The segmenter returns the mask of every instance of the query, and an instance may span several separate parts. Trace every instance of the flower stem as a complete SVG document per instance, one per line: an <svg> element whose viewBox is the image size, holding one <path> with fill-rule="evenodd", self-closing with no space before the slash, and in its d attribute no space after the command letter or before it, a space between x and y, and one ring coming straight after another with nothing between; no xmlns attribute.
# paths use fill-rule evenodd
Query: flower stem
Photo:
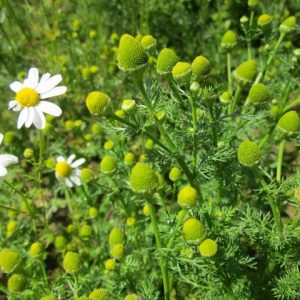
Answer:
<svg viewBox="0 0 300 300"><path fill-rule="evenodd" d="M284 149L286 142L284 138L280 143L279 146L278 154L277 159L277 167L276 176L276 180L279 184L281 181L282 165L284 150Z"/></svg>
<svg viewBox="0 0 300 300"><path fill-rule="evenodd" d="M180 227L185 216L187 212L186 208L185 210L184 208L183 211L179 216L173 232L172 232L171 236L167 245L167 248L170 249L173 245L174 241L176 237L176 233L178 232L179 227Z"/></svg>
<svg viewBox="0 0 300 300"><path fill-rule="evenodd" d="M237 102L242 90L240 86L241 85L239 85L236 90L235 93L234 97L228 108L228 113L230 114L234 113L237 103Z"/></svg>
<svg viewBox="0 0 300 300"><path fill-rule="evenodd" d="M227 55L227 70L228 86L228 90L231 95L232 93L232 83L231 66L231 54L228 50Z"/></svg>

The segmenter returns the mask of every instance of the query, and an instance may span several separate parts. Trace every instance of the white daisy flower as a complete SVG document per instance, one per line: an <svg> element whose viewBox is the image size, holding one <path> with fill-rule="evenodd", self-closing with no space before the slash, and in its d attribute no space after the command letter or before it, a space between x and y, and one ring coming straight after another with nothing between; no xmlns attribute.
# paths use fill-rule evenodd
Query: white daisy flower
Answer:
<svg viewBox="0 0 300 300"><path fill-rule="evenodd" d="M56 161L57 161L55 169L55 173L56 177L59 181L64 181L65 183L68 187L72 187L75 185L79 186L80 184L81 186L81 170L78 169L79 165L80 167L85 161L84 157L79 159L74 161L74 160L76 156L72 153L65 161L65 158L61 156L57 157Z"/></svg>
<svg viewBox="0 0 300 300"><path fill-rule="evenodd" d="M7 173L7 169L5 168L9 165L18 163L18 158L16 156L8 154L4 154L0 155L0 179L2 179ZM0 135L0 144L1 144L3 139L3 135L1 133Z"/></svg>
<svg viewBox="0 0 300 300"><path fill-rule="evenodd" d="M60 116L62 112L61 108L55 104L48 101L44 101L43 99L47 99L52 97L61 95L65 93L67 89L65 86L56 86L62 81L62 76L59 74L52 76L48 73L43 74L39 80L39 73L37 68L30 68L27 77L23 82L15 81L10 84L10 89L16 93L15 100L10 100L8 108L18 112L20 111L17 124L17 128L20 129L25 123L25 127L29 128L33 124L36 128L41 129L45 128L46 124L44 113L46 113L55 116Z"/></svg>

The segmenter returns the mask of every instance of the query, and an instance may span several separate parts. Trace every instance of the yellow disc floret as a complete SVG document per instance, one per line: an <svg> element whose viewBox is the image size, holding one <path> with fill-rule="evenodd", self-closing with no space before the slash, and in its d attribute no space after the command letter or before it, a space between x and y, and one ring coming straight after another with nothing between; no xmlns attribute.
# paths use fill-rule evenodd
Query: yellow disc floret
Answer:
<svg viewBox="0 0 300 300"><path fill-rule="evenodd" d="M197 193L196 189L190 186L185 186L187 187L184 187L179 191L177 200L178 200L179 205L183 208L190 208L195 206L197 199Z"/></svg>
<svg viewBox="0 0 300 300"><path fill-rule="evenodd" d="M101 288L99 289L97 289L93 291L89 294L89 299L92 300L108 300L110 297L110 293L107 289Z"/></svg>
<svg viewBox="0 0 300 300"><path fill-rule="evenodd" d="M214 256L217 252L218 247L216 242L215 241L210 239L206 239L200 244L199 248L198 248L201 255L205 257L210 257Z"/></svg>
<svg viewBox="0 0 300 300"><path fill-rule="evenodd" d="M72 169L70 165L66 162L65 161L61 161L56 164L55 171L58 176L64 178L66 178L70 176L72 172Z"/></svg>
<svg viewBox="0 0 300 300"><path fill-rule="evenodd" d="M16 100L21 107L27 107L36 106L40 99L40 95L33 89L28 87L26 87L17 92L16 96Z"/></svg>
<svg viewBox="0 0 300 300"><path fill-rule="evenodd" d="M70 251L65 254L63 261L63 266L66 272L73 274L78 272L80 267L80 258L78 254Z"/></svg>
<svg viewBox="0 0 300 300"><path fill-rule="evenodd" d="M244 62L238 66L234 73L236 79L243 83L247 83L252 82L255 78L257 71L256 65L256 61L254 60L249 60L245 62Z"/></svg>
<svg viewBox="0 0 300 300"><path fill-rule="evenodd" d="M124 242L125 238L124 230L123 229L119 227L116 227L112 229L109 235L109 244L111 245L120 244Z"/></svg>
<svg viewBox="0 0 300 300"><path fill-rule="evenodd" d="M238 159L239 163L245 166L251 167L255 165L260 160L261 156L261 150L259 146L255 143L251 141L247 140L245 140L239 145L238 152Z"/></svg>
<svg viewBox="0 0 300 300"><path fill-rule="evenodd" d="M172 69L179 60L179 58L174 51L168 48L163 48L165 49L162 49L158 56L157 60L157 64L156 66L157 72L161 75L166 75L171 73Z"/></svg>
<svg viewBox="0 0 300 300"><path fill-rule="evenodd" d="M280 131L288 135L291 135L295 133L300 131L300 119L298 113L295 111L290 111L288 112L287 112L280 118L278 122L277 127Z"/></svg>
<svg viewBox="0 0 300 300"><path fill-rule="evenodd" d="M206 233L206 229L204 225L198 220L195 218L190 218L183 223L182 232L184 237L186 241L191 243L194 244L199 244L205 237Z"/></svg>
<svg viewBox="0 0 300 300"><path fill-rule="evenodd" d="M9 291L14 293L19 292L21 292L25 287L26 282L26 278L21 274L13 274L8 280L7 286Z"/></svg>
<svg viewBox="0 0 300 300"><path fill-rule="evenodd" d="M86 105L88 109L92 115L100 115L100 116L104 115L105 112L108 106L109 106L110 100L109 96L106 94L98 91L94 91L90 93L89 94L86 99Z"/></svg>
<svg viewBox="0 0 300 300"><path fill-rule="evenodd" d="M208 59L206 57L202 56L197 56L193 61L191 66L192 70L192 79L197 82L201 80L209 74L210 70L210 63Z"/></svg>
<svg viewBox="0 0 300 300"><path fill-rule="evenodd" d="M18 252L8 248L5 248L0 251L0 266L1 268L4 273L10 273L19 265L21 258Z"/></svg>
<svg viewBox="0 0 300 300"><path fill-rule="evenodd" d="M173 78L177 83L181 85L185 85L189 83L192 73L192 68L190 64L186 62L177 62L175 66L172 69L172 74Z"/></svg>

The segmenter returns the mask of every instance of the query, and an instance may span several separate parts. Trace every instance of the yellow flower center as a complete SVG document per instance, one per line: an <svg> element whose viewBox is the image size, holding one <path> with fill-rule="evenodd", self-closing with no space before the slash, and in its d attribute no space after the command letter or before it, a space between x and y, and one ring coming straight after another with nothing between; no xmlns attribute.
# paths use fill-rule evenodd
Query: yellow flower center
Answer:
<svg viewBox="0 0 300 300"><path fill-rule="evenodd" d="M67 162L63 161L64 162L58 162L56 165L55 170L59 177L63 177L65 178L70 176L72 172L72 168L71 167Z"/></svg>
<svg viewBox="0 0 300 300"><path fill-rule="evenodd" d="M17 92L16 96L16 100L22 108L23 107L29 107L34 106L39 102L40 98L39 94L33 89L28 87L26 87Z"/></svg>

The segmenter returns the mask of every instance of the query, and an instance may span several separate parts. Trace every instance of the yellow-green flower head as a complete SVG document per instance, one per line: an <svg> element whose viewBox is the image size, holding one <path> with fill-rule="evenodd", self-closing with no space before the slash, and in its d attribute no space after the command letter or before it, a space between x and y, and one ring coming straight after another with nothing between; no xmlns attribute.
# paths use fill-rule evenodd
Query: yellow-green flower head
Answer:
<svg viewBox="0 0 300 300"><path fill-rule="evenodd" d="M90 66L90 72L93 74L97 74L99 71L99 67L95 65L91 65L93 66Z"/></svg>
<svg viewBox="0 0 300 300"><path fill-rule="evenodd" d="M258 104L261 103L266 102L270 100L270 95L269 90L264 84L260 83L255 83L251 88L248 95L248 99L250 103Z"/></svg>
<svg viewBox="0 0 300 300"><path fill-rule="evenodd" d="M95 30L90 30L89 33L89 38L93 39L94 38L97 36L97 31Z"/></svg>
<svg viewBox="0 0 300 300"><path fill-rule="evenodd" d="M12 145L16 137L16 136L15 132L11 131L9 131L4 134L3 143L6 145Z"/></svg>
<svg viewBox="0 0 300 300"><path fill-rule="evenodd" d="M148 139L145 144L145 148L149 150L153 149L154 143L152 139Z"/></svg>
<svg viewBox="0 0 300 300"><path fill-rule="evenodd" d="M96 218L98 215L98 209L95 207L91 207L88 212L89 217L92 218Z"/></svg>
<svg viewBox="0 0 300 300"><path fill-rule="evenodd" d="M247 23L248 23L249 20L247 16L243 15L240 19L240 21L242 24Z"/></svg>
<svg viewBox="0 0 300 300"><path fill-rule="evenodd" d="M123 299L126 300L140 300L140 298L135 294L129 294Z"/></svg>
<svg viewBox="0 0 300 300"><path fill-rule="evenodd" d="M112 270L114 269L116 265L116 261L113 259L107 259L104 264L106 270Z"/></svg>
<svg viewBox="0 0 300 300"><path fill-rule="evenodd" d="M251 141L247 140L245 140L239 145L238 152L238 159L239 163L245 166L250 167L256 165L261 158L261 148L255 143Z"/></svg>
<svg viewBox="0 0 300 300"><path fill-rule="evenodd" d="M125 116L125 111L121 109L119 109L115 111L114 114L119 117L122 118Z"/></svg>
<svg viewBox="0 0 300 300"><path fill-rule="evenodd" d="M179 191L177 199L180 206L180 207L185 208L191 208L195 206L196 205L197 197L197 193L196 189L190 186L185 186L187 187L184 187Z"/></svg>
<svg viewBox="0 0 300 300"><path fill-rule="evenodd" d="M184 237L187 242L194 244L198 244L205 238L206 234L206 229L204 225L198 220L195 218L190 218L183 223L182 232Z"/></svg>
<svg viewBox="0 0 300 300"><path fill-rule="evenodd" d="M121 70L131 73L145 69L148 59L145 51L142 46L140 42L130 35L128 34L123 34L120 40L118 52L118 65Z"/></svg>
<svg viewBox="0 0 300 300"><path fill-rule="evenodd" d="M186 62L177 62L175 66L172 69L172 74L174 81L181 85L187 85L190 81L192 73L192 68L190 64Z"/></svg>
<svg viewBox="0 0 300 300"><path fill-rule="evenodd" d="M188 247L183 249L180 251L181 256L182 256L186 258L192 258L193 256L193 249L192 247Z"/></svg>
<svg viewBox="0 0 300 300"><path fill-rule="evenodd" d="M66 229L69 234L72 234L74 232L75 228L74 224L69 224Z"/></svg>
<svg viewBox="0 0 300 300"><path fill-rule="evenodd" d="M49 158L46 160L46 167L49 169L54 169L56 165L56 159L53 157Z"/></svg>
<svg viewBox="0 0 300 300"><path fill-rule="evenodd" d="M128 217L126 220L126 225L130 227L134 225L136 222L136 218L134 217Z"/></svg>
<svg viewBox="0 0 300 300"><path fill-rule="evenodd" d="M294 28L296 24L296 18L295 16L291 16L287 18L281 23L281 24L279 28L280 32L283 34L287 33L294 29Z"/></svg>
<svg viewBox="0 0 300 300"><path fill-rule="evenodd" d="M157 69L158 74L163 75L171 74L173 68L179 60L179 58L173 50L168 48L163 48L165 49L162 49L158 56L157 61L156 69Z"/></svg>
<svg viewBox="0 0 300 300"><path fill-rule="evenodd" d="M300 131L300 121L298 113L295 111L290 111L286 113L279 119L279 120L277 124L277 128L282 132L288 135L291 135L295 133Z"/></svg>
<svg viewBox="0 0 300 300"><path fill-rule="evenodd" d="M220 102L224 104L227 104L231 102L232 98L232 96L230 92L226 91L222 93L219 97Z"/></svg>
<svg viewBox="0 0 300 300"><path fill-rule="evenodd" d="M272 22L273 18L271 15L267 14L263 14L259 16L258 19L257 24L262 27L267 25Z"/></svg>
<svg viewBox="0 0 300 300"><path fill-rule="evenodd" d="M124 159L124 163L128 166L132 166L134 162L135 158L134 154L131 152L129 152L125 154Z"/></svg>
<svg viewBox="0 0 300 300"><path fill-rule="evenodd" d="M209 74L211 66L209 61L206 57L202 56L197 56L193 61L191 65L192 71L192 80L199 82L200 81Z"/></svg>
<svg viewBox="0 0 300 300"><path fill-rule="evenodd" d="M257 5L259 1L260 0L248 0L248 5L249 7L253 7Z"/></svg>
<svg viewBox="0 0 300 300"><path fill-rule="evenodd" d="M14 220L10 220L7 224L6 229L7 227L7 235L8 237L12 235L16 230L17 228L18 222Z"/></svg>
<svg viewBox="0 0 300 300"><path fill-rule="evenodd" d="M155 48L157 43L156 39L151 35L145 35L141 40L141 44L144 49L148 51L149 51Z"/></svg>
<svg viewBox="0 0 300 300"><path fill-rule="evenodd" d="M230 50L237 45L237 38L235 32L231 30L228 30L223 36L221 42L221 47L227 50Z"/></svg>
<svg viewBox="0 0 300 300"><path fill-rule="evenodd" d="M85 224L82 226L81 227L79 231L79 236L82 237L90 237L92 234L93 233L92 228L90 225L86 224Z"/></svg>
<svg viewBox="0 0 300 300"><path fill-rule="evenodd" d="M40 256L43 252L44 251L44 247L42 243L38 242L34 242L36 243L31 244L29 251L29 255L32 257L36 257Z"/></svg>
<svg viewBox="0 0 300 300"><path fill-rule="evenodd" d="M235 78L241 82L244 83L248 83L253 82L255 78L257 73L256 62L255 60L249 60L245 62L244 62L237 67L234 73Z"/></svg>
<svg viewBox="0 0 300 300"><path fill-rule="evenodd" d="M122 105L121 107L123 111L128 112L126 111L130 111L134 109L136 104L136 101L131 99L125 99L124 101L123 99Z"/></svg>
<svg viewBox="0 0 300 300"><path fill-rule="evenodd" d="M65 247L67 243L67 239L64 236L60 235L56 237L54 242L55 248L59 250L63 250Z"/></svg>
<svg viewBox="0 0 300 300"><path fill-rule="evenodd" d="M8 279L7 286L9 291L13 293L20 292L24 290L26 283L26 278L21 274L14 274Z"/></svg>
<svg viewBox="0 0 300 300"><path fill-rule="evenodd" d="M143 208L143 213L145 216L149 216L150 214L150 208L149 204L145 204Z"/></svg>
<svg viewBox="0 0 300 300"><path fill-rule="evenodd" d="M213 256L217 253L218 247L217 243L213 240L209 239L205 239L200 245L198 249L201 255L205 257L211 257Z"/></svg>
<svg viewBox="0 0 300 300"><path fill-rule="evenodd" d="M198 82L194 81L190 84L190 91L195 92L193 93L197 93L200 89L200 84Z"/></svg>
<svg viewBox="0 0 300 300"><path fill-rule="evenodd" d="M100 134L102 130L101 125L98 123L96 123L92 125L92 133L96 135Z"/></svg>
<svg viewBox="0 0 300 300"><path fill-rule="evenodd" d="M169 175L169 179L174 182L178 181L181 177L181 170L179 168L175 167L174 167L170 170Z"/></svg>
<svg viewBox="0 0 300 300"><path fill-rule="evenodd" d="M114 142L111 140L107 141L106 141L104 145L104 149L107 150L112 150L114 147Z"/></svg>
<svg viewBox="0 0 300 300"><path fill-rule="evenodd" d="M65 120L64 126L65 124L65 129L68 131L70 131L74 129L74 121L72 120L67 120L66 122Z"/></svg>
<svg viewBox="0 0 300 300"><path fill-rule="evenodd" d="M104 174L109 174L113 173L116 169L117 165L116 159L113 157L109 155L105 155L102 160L100 164L100 168L101 172L106 173Z"/></svg>
<svg viewBox="0 0 300 300"><path fill-rule="evenodd" d="M97 289L93 291L89 294L89 300L108 300L110 297L110 293L107 289L101 288L99 289Z"/></svg>
<svg viewBox="0 0 300 300"><path fill-rule="evenodd" d="M93 180L94 174L93 170L89 169L91 168L83 168L81 171L81 178L83 182L89 182L92 178Z"/></svg>
<svg viewBox="0 0 300 300"><path fill-rule="evenodd" d="M86 99L86 105L88 109L92 115L96 115L103 116L105 113L109 105L110 101L110 99L108 95L104 93L98 91L94 91L90 93L89 93Z"/></svg>
<svg viewBox="0 0 300 300"><path fill-rule="evenodd" d="M117 259L121 259L124 255L125 248L123 244L114 244L111 248L111 254L113 257L113 258Z"/></svg>
<svg viewBox="0 0 300 300"><path fill-rule="evenodd" d="M56 297L52 295L49 295L45 296L39 299L42 300L56 300Z"/></svg>
<svg viewBox="0 0 300 300"><path fill-rule="evenodd" d="M33 153L33 149L29 148L26 148L23 153L24 157L27 158L27 159L32 157L34 152Z"/></svg>
<svg viewBox="0 0 300 300"><path fill-rule="evenodd" d="M116 244L120 244L124 243L125 239L125 234L123 229L119 227L116 227L112 229L109 235L109 243L111 246Z"/></svg>
<svg viewBox="0 0 300 300"><path fill-rule="evenodd" d="M130 177L130 183L131 187L135 192L140 193L150 193L154 192L155 189L158 188L159 182L158 178L155 172L151 167L144 163L138 162L132 169Z"/></svg>
<svg viewBox="0 0 300 300"><path fill-rule="evenodd" d="M18 252L14 250L7 248L5 248L0 251L0 266L3 272L6 273L10 273L14 271L19 264L21 260L21 258Z"/></svg>
<svg viewBox="0 0 300 300"><path fill-rule="evenodd" d="M80 258L78 253L69 251L65 255L63 261L63 267L65 271L71 274L74 274L78 272L80 267Z"/></svg>

